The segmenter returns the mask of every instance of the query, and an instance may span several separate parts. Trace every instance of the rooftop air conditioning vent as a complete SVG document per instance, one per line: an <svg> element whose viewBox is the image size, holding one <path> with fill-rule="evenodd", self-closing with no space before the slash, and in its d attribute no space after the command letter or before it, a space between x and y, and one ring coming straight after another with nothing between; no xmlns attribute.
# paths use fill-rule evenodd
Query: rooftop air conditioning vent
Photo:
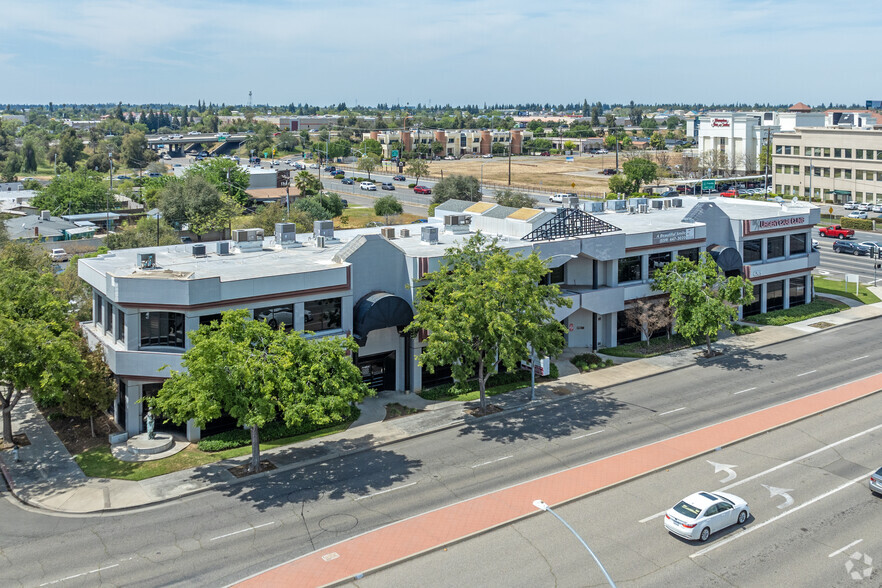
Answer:
<svg viewBox="0 0 882 588"><path fill-rule="evenodd" d="M421 227L421 241L431 244L438 244L438 227L431 226Z"/></svg>
<svg viewBox="0 0 882 588"><path fill-rule="evenodd" d="M315 242L315 246L318 248L324 248L325 246L325 239L327 239L323 236L319 235L314 238Z"/></svg>
<svg viewBox="0 0 882 588"><path fill-rule="evenodd" d="M144 270L154 269L156 266L156 253L139 253L137 256L138 268Z"/></svg>
<svg viewBox="0 0 882 588"><path fill-rule="evenodd" d="M410 237L410 230L408 229L401 229L399 234L401 238L406 238Z"/></svg>
<svg viewBox="0 0 882 588"><path fill-rule="evenodd" d="M683 206L683 200L680 198L675 198L671 200L673 207L674 207L678 208Z"/></svg>
<svg viewBox="0 0 882 588"><path fill-rule="evenodd" d="M651 200L651 207L659 210L663 208L663 202L660 200Z"/></svg>
<svg viewBox="0 0 882 588"><path fill-rule="evenodd" d="M382 227L381 230L381 236L388 240L391 240L395 238L395 231L394 227Z"/></svg>
<svg viewBox="0 0 882 588"><path fill-rule="evenodd" d="M216 253L219 255L230 255L230 243L227 241L220 241L216 243Z"/></svg>
<svg viewBox="0 0 882 588"><path fill-rule="evenodd" d="M192 253L194 257L206 257L206 244L194 244L192 247Z"/></svg>
<svg viewBox="0 0 882 588"><path fill-rule="evenodd" d="M638 207L638 212L641 213L646 213L649 211L649 207L645 204L639 204Z"/></svg>

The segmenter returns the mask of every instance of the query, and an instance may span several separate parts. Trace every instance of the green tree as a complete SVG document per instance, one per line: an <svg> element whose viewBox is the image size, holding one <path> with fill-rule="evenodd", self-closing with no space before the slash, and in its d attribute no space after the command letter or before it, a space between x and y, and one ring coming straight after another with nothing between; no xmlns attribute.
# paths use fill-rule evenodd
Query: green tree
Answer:
<svg viewBox="0 0 882 588"><path fill-rule="evenodd" d="M654 132L650 138L650 146L654 149L659 150L666 149L666 143L664 137L658 132Z"/></svg>
<svg viewBox="0 0 882 588"><path fill-rule="evenodd" d="M17 153L13 152L8 154L2 168L2 172L0 175L5 182L13 182L22 168L22 159Z"/></svg>
<svg viewBox="0 0 882 588"><path fill-rule="evenodd" d="M378 157L382 157L383 151L382 146L378 140L369 138L363 140L361 144L361 148L364 153L369 153L373 154Z"/></svg>
<svg viewBox="0 0 882 588"><path fill-rule="evenodd" d="M186 371L172 373L156 397L149 400L150 408L180 424L192 418L200 428L225 413L235 419L238 426L250 428L252 444L251 471L260 471L259 428L281 416L290 427L304 424L329 425L345 421L351 415L352 405L372 393L362 381L360 370L352 363L349 356L359 349L351 337L307 338L298 333L272 329L265 321L249 320L249 310L225 311L219 324L204 325L190 335L192 347L183 354L182 365Z"/></svg>
<svg viewBox="0 0 882 588"><path fill-rule="evenodd" d="M58 158L72 169L76 169L77 161L82 157L84 150L84 146L82 140L77 136L75 129L69 129L63 132L58 140Z"/></svg>
<svg viewBox="0 0 882 588"><path fill-rule="evenodd" d="M225 194L243 206L247 204L249 198L246 192L250 182L249 173L232 160L223 158L209 158L196 163L187 169L187 175L197 175L203 177L216 187L219 191Z"/></svg>
<svg viewBox="0 0 882 588"><path fill-rule="evenodd" d="M322 184L318 178L306 170L302 170L295 175L294 180L294 184L301 196L307 196L317 194L322 188Z"/></svg>
<svg viewBox="0 0 882 588"><path fill-rule="evenodd" d="M161 218L142 218L135 224L126 225L106 237L104 243L107 248L114 250L131 249L145 247L179 244L178 232Z"/></svg>
<svg viewBox="0 0 882 588"><path fill-rule="evenodd" d="M79 214L106 210L110 199L109 187L102 181L103 177L91 171L82 170L75 172L67 172L54 177L52 181L41 190L32 202L35 207L42 210L51 210L53 214L62 211L66 214Z"/></svg>
<svg viewBox="0 0 882 588"><path fill-rule="evenodd" d="M419 159L414 159L409 162L406 169L406 173L415 177L415 182L419 185L419 179L429 174L429 164L427 161Z"/></svg>
<svg viewBox="0 0 882 588"><path fill-rule="evenodd" d="M242 207L228 196L222 193L211 183L202 176L188 174L185 178L172 180L160 191L158 198L158 207L166 221L173 226L188 225L189 230L200 237L208 232L222 230L228 226L232 218L241 213Z"/></svg>
<svg viewBox="0 0 882 588"><path fill-rule="evenodd" d="M630 194L634 192L634 183L622 174L616 174L611 176L608 182L610 192L617 194Z"/></svg>
<svg viewBox="0 0 882 588"><path fill-rule="evenodd" d="M359 158L357 165L357 169L367 172L369 180L371 177L371 172L375 170L380 164L380 158L372 153L369 153Z"/></svg>
<svg viewBox="0 0 882 588"><path fill-rule="evenodd" d="M273 234L275 230L275 224L285 222L286 214L286 210L284 206L278 202L274 202L263 205L257 207L252 215L240 216L233 220L232 229L258 228L262 228L266 235Z"/></svg>
<svg viewBox="0 0 882 588"><path fill-rule="evenodd" d="M432 203L436 205L452 199L465 200L473 202L479 202L482 198L481 187L477 178L471 176L456 174L452 174L437 182L434 186L432 192Z"/></svg>
<svg viewBox="0 0 882 588"><path fill-rule="evenodd" d="M537 200L526 193L514 190L510 188L496 190L495 197L496 201L499 205L518 208L532 208L537 204Z"/></svg>
<svg viewBox="0 0 882 588"><path fill-rule="evenodd" d="M416 314L408 330L415 335L424 329L428 334L418 363L433 372L436 367L450 365L456 382L463 383L477 376L482 410L486 411L486 382L491 375L497 372L500 364L511 370L516 369L518 362L530 357L529 344L539 356L558 354L564 347L565 328L554 317L555 306L571 307L571 300L561 295L557 285L541 285L543 277L550 272L547 265L535 252L524 258L520 253L511 254L479 232L461 247L454 247L447 250L438 270L424 276L426 284L418 289L416 299Z"/></svg>
<svg viewBox="0 0 882 588"><path fill-rule="evenodd" d="M73 256L64 271L57 275L58 290L62 299L69 301L71 319L77 322L92 320L92 287L78 276L78 256Z"/></svg>
<svg viewBox="0 0 882 588"><path fill-rule="evenodd" d="M73 330L66 314L66 301L62 301L55 293L55 277L49 272L39 273L33 269L23 269L4 260L0 265L0 409L2 413L4 442L11 443L13 439L11 413L23 394L28 391L39 404L57 404L66 388L81 378L83 365L77 346L79 338Z"/></svg>
<svg viewBox="0 0 882 588"><path fill-rule="evenodd" d="M286 151L293 152L301 143L299 136L295 132L282 132L276 139L276 144L279 149Z"/></svg>
<svg viewBox="0 0 882 588"><path fill-rule="evenodd" d="M149 162L156 159L155 153L148 148L145 132L135 130L126 134L122 141L120 159L124 166L139 169L145 168Z"/></svg>
<svg viewBox="0 0 882 588"><path fill-rule="evenodd" d="M110 159L106 152L96 152L90 155L85 164L85 169L102 173L105 173L109 171L111 166Z"/></svg>
<svg viewBox="0 0 882 588"><path fill-rule="evenodd" d="M394 195L390 194L376 200L374 204L374 212L376 215L384 217L385 224L389 224L389 219L391 216L400 215L403 211L402 205Z"/></svg>
<svg viewBox="0 0 882 588"><path fill-rule="evenodd" d="M72 383L62 396L60 404L61 411L67 416L89 419L92 437L95 437L94 416L106 410L111 404L117 392L112 372L104 360L103 349L90 349L84 337L79 337L76 345L83 362L83 368L79 379Z"/></svg>
<svg viewBox="0 0 882 588"><path fill-rule="evenodd" d="M753 302L753 287L749 280L738 276L726 277L709 253L703 251L697 263L681 257L655 271L652 289L668 292L677 331L693 343L700 338L705 338L707 347L706 356L712 356L711 342L723 328L729 327L738 316L738 306Z"/></svg>
<svg viewBox="0 0 882 588"><path fill-rule="evenodd" d="M22 166L22 171L29 173L33 173L37 171L38 165L38 161L40 158L40 147L36 139L32 136L26 136L23 140L21 151L21 156L23 161Z"/></svg>
<svg viewBox="0 0 882 588"><path fill-rule="evenodd" d="M634 158L629 161L625 162L622 167L625 174L633 184L635 191L639 191L642 184L647 184L655 181L658 177L658 164L645 158Z"/></svg>

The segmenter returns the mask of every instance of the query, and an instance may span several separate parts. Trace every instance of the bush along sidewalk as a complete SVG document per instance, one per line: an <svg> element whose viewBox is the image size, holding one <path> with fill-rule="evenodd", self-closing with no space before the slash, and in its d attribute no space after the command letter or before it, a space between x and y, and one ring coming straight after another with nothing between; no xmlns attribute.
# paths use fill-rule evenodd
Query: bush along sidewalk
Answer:
<svg viewBox="0 0 882 588"><path fill-rule="evenodd" d="M471 401L479 398L478 384L475 379L460 383L449 383L422 390L419 394L422 398L429 400L450 401ZM511 372L499 373L490 377L487 383L486 394L492 396L516 390L529 386L531 378L529 370L520 370ZM559 368L551 362L549 376L536 377L536 383L553 380L559 378Z"/></svg>
<svg viewBox="0 0 882 588"><path fill-rule="evenodd" d="M609 359L604 360L598 356L592 353L583 353L575 356L569 361L581 371L579 372L593 371L614 365L613 360Z"/></svg>

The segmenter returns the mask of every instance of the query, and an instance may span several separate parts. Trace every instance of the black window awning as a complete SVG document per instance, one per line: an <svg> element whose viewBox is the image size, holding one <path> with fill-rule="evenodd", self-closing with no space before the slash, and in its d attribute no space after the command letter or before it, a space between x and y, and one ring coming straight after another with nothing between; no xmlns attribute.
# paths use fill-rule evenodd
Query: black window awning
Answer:
<svg viewBox="0 0 882 588"><path fill-rule="evenodd" d="M409 303L400 297L386 292L375 292L365 296L355 305L353 320L353 337L361 347L365 344L369 333L374 330L386 328L394 326L400 331L413 321L413 311Z"/></svg>
<svg viewBox="0 0 882 588"><path fill-rule="evenodd" d="M717 245L713 245L708 248L708 251L719 267L725 272L741 272L743 265L743 261L741 256L737 249L732 247Z"/></svg>

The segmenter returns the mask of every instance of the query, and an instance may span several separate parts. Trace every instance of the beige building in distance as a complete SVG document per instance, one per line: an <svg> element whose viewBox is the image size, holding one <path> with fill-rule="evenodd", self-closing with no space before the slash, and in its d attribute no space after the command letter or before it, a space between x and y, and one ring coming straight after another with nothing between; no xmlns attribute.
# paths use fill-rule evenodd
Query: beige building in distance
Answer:
<svg viewBox="0 0 882 588"><path fill-rule="evenodd" d="M521 129L505 130L470 129L454 130L411 129L407 131L395 130L363 132L363 139L375 139L381 143L384 158L392 158L393 143L399 142L405 150L413 150L417 145L430 146L436 141L444 147L440 157L451 156L458 158L464 155L480 155L493 154L493 145L500 145L504 148L500 151L507 153L510 145L511 153L515 155L522 153L524 141L533 138L533 132Z"/></svg>
<svg viewBox="0 0 882 588"><path fill-rule="evenodd" d="M772 142L774 146L772 183L774 192L786 196L792 195L824 202L837 203L854 202L882 203L882 130L826 128L796 128L793 132L775 133Z"/></svg>

